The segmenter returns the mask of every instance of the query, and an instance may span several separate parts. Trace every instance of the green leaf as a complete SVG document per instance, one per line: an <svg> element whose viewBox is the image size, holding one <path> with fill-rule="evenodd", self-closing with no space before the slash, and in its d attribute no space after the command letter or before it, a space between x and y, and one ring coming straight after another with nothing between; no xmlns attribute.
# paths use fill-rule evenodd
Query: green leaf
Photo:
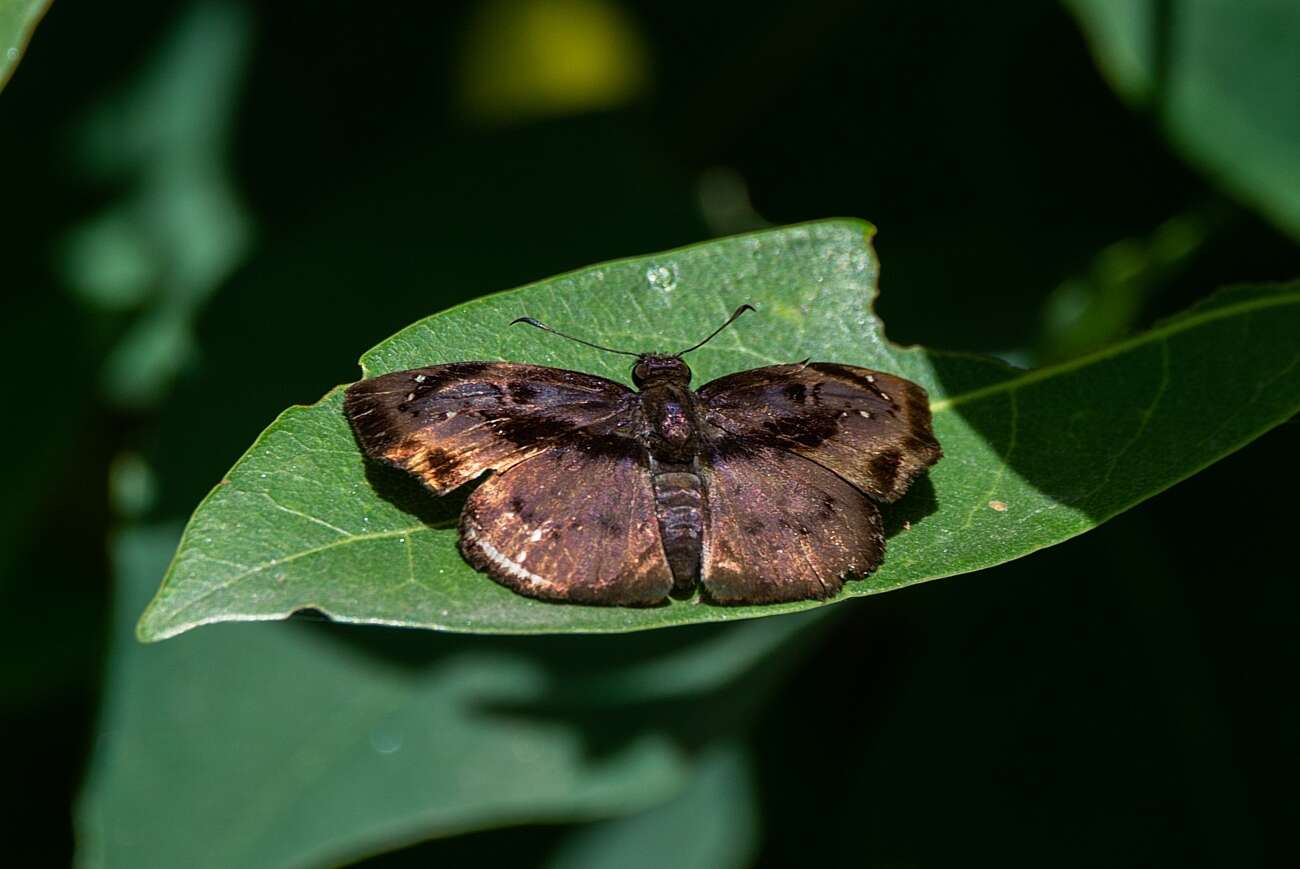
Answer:
<svg viewBox="0 0 1300 869"><path fill-rule="evenodd" d="M571 833L546 863L546 869L598 869L615 866L625 869L654 869L668 865L678 869L740 869L751 864L757 847L759 834L757 788L744 749L734 742L715 746L698 761L691 779L681 794L663 805L638 814L585 825Z"/></svg>
<svg viewBox="0 0 1300 869"><path fill-rule="evenodd" d="M0 90L1 92L15 70L39 22L49 7L52 0L0 0Z"/></svg>
<svg viewBox="0 0 1300 869"><path fill-rule="evenodd" d="M808 358L871 366L913 379L928 388L946 458L885 514L891 536L884 565L874 576L849 582L832 602L989 567L1080 534L1240 447L1296 412L1300 399L1295 335L1300 333L1300 285L1237 289L1135 338L1061 365L1025 372L983 359L890 345L870 309L878 270L867 223L834 220L728 238L675 251L600 265L463 305L406 328L362 357L366 375L455 360L510 359L584 370L627 381L626 361L532 330L506 328L510 320L527 313L598 342L637 347L681 347L713 329L739 302L750 301L760 309L691 357L698 384L735 370ZM283 618L298 609L315 608L338 620L494 633L614 632L770 615L824 606L819 602L724 608L684 600L645 610L557 605L520 597L469 568L457 553L455 522L463 497L432 498L402 474L381 473L363 461L341 410L341 388L316 405L290 409L271 425L195 512L160 590L142 617L137 634L144 640L159 640L208 622Z"/></svg>
<svg viewBox="0 0 1300 869"><path fill-rule="evenodd" d="M1296 82L1300 80L1300 5L1291 0L1190 0L1184 3L1155 0L1067 0L1091 43L1094 56L1116 89L1132 102L1149 107L1161 121L1175 146L1192 162L1201 166L1239 197L1256 206L1293 237L1300 237L1300 111L1296 111Z"/></svg>
<svg viewBox="0 0 1300 869"><path fill-rule="evenodd" d="M427 838L512 823L606 818L645 809L676 795L694 776L691 745L702 745L705 780L712 781L710 740L728 740L796 662L819 615L706 627L647 644L658 637L488 638L369 630L314 624L228 625L192 634L160 647L133 642L132 621L177 542L176 528L128 531L114 543L118 601L98 740L78 818L81 866L277 867L332 864Z"/></svg>

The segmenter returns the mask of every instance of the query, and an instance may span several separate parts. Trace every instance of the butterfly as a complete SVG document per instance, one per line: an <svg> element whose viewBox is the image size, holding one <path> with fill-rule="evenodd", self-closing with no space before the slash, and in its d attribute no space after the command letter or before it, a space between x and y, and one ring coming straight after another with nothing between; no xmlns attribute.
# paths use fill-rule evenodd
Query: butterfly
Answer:
<svg viewBox="0 0 1300 869"><path fill-rule="evenodd" d="M438 496L494 471L466 500L459 524L461 553L472 566L520 594L541 599L589 604L642 606L689 594L699 585L706 600L724 605L828 598L840 590L847 575L866 576L882 562L885 546L879 503L893 502L943 454L932 430L927 392L897 375L848 365L807 361L736 372L691 390L691 371L681 357L705 344L753 306L743 305L706 339L676 354L637 353L609 348L559 332L530 317L517 320L585 345L637 358L631 374L636 389L592 374L522 363L466 361L395 372L355 383L346 390L344 411L366 456L410 472Z"/></svg>

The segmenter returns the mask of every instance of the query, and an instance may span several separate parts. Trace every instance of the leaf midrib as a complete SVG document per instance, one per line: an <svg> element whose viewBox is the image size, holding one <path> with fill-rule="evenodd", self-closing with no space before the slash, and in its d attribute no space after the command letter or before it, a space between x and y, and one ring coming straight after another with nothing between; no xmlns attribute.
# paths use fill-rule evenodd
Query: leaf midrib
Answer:
<svg viewBox="0 0 1300 869"><path fill-rule="evenodd" d="M1157 342L1163 342L1169 337L1192 328L1221 319L1257 310L1300 302L1300 293L1293 292L1216 307L1200 314L1189 314L1146 332L1108 346L1097 351L1060 363L1030 370L1018 376L955 396L932 402L930 406L932 413L944 412L960 404L1019 389L1039 381L1051 378L1121 354L1129 350Z"/></svg>

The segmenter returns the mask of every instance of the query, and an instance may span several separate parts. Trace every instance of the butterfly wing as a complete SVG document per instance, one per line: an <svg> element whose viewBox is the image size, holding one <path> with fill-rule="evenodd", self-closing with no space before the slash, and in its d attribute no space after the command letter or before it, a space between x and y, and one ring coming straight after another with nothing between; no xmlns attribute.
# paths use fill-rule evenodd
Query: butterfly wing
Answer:
<svg viewBox="0 0 1300 869"><path fill-rule="evenodd" d="M879 501L893 502L905 492L913 478L940 459L942 452L933 434L927 392L915 383L884 372L833 363L806 363L758 368L719 378L701 387L697 393L704 410L704 423L715 439L726 438L752 449L766 448L790 451L810 459Z"/></svg>
<svg viewBox="0 0 1300 869"><path fill-rule="evenodd" d="M490 470L503 471L559 443L581 445L630 432L636 418L635 394L626 387L600 377L567 370L515 363L463 362L397 372L352 384L345 393L344 410L362 447L370 457L408 470L438 495L444 494Z"/></svg>
<svg viewBox="0 0 1300 869"><path fill-rule="evenodd" d="M645 453L638 443L617 436L583 446L555 446L487 480L469 497L461 518L460 550L471 564L518 593L538 598L604 605L645 605L661 602L673 587L673 577L664 552Z"/></svg>
<svg viewBox="0 0 1300 869"><path fill-rule="evenodd" d="M346 391L345 411L366 454L414 473L437 494L446 493L490 469L498 472L472 493L461 515L460 547L469 562L504 585L531 597L589 603L633 605L660 602L672 587L672 577L661 542L645 451L634 436L639 412L634 393L620 384L588 374L546 367L508 363L465 362L397 372L355 384Z"/></svg>
<svg viewBox="0 0 1300 869"><path fill-rule="evenodd" d="M702 554L701 581L709 597L718 603L762 603L828 597L840 591L845 574L865 575L873 570L883 558L884 544L880 511L860 490L813 461L780 449L744 446L725 436L707 447L703 469L709 521Z"/></svg>

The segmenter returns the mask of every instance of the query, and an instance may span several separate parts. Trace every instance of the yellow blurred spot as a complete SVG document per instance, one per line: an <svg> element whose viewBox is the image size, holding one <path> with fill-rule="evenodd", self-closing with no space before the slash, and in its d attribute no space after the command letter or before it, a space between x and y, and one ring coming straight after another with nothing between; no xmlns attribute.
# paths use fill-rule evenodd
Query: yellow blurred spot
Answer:
<svg viewBox="0 0 1300 869"><path fill-rule="evenodd" d="M803 314L798 307L787 303L779 302L773 302L766 306L767 312L779 319L796 326L801 324L805 318Z"/></svg>
<svg viewBox="0 0 1300 869"><path fill-rule="evenodd" d="M620 8L604 0L492 0L481 5L468 26L461 69L461 97L469 113L480 120L510 122L610 108L628 102L645 91L649 81L647 51L634 26Z"/></svg>

